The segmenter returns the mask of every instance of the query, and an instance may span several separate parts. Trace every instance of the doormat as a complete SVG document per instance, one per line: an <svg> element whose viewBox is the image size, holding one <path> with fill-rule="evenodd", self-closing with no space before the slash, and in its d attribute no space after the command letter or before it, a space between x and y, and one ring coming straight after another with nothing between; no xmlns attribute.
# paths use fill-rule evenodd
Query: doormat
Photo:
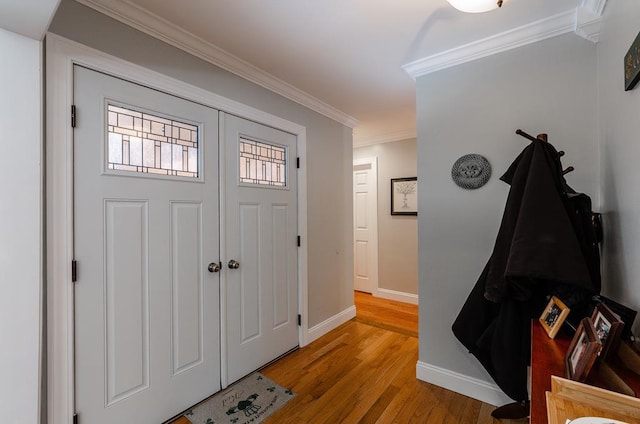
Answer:
<svg viewBox="0 0 640 424"><path fill-rule="evenodd" d="M230 387L206 400L185 413L184 416L194 424L231 424L260 423L296 396L292 391L279 385L261 374L256 372L235 383Z"/></svg>

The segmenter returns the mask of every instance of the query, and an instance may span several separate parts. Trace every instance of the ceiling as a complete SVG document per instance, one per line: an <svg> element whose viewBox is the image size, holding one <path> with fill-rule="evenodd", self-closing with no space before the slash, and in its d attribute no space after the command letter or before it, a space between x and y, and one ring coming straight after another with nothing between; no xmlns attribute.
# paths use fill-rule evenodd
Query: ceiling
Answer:
<svg viewBox="0 0 640 424"><path fill-rule="evenodd" d="M468 14L457 11L444 0L187 0L76 0L177 46L354 128L354 146L416 137L415 76L571 31L596 41L599 28L589 28L598 22L607 0L505 0L502 9L480 14ZM16 5L41 2L56 3L52 0L8 0L4 2Z"/></svg>

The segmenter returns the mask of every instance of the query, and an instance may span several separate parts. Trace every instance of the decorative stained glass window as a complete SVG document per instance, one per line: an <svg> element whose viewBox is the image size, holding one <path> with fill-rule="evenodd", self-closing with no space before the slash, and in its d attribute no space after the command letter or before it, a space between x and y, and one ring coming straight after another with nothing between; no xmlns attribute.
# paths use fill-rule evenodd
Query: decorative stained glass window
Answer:
<svg viewBox="0 0 640 424"><path fill-rule="evenodd" d="M282 187L286 187L286 148L252 140L241 137L239 145L240 153L240 182L252 184Z"/></svg>
<svg viewBox="0 0 640 424"><path fill-rule="evenodd" d="M119 106L107 105L108 123L107 169L112 170L125 171L173 176L198 178L199 174L198 148L199 142L199 130L198 126Z"/></svg>

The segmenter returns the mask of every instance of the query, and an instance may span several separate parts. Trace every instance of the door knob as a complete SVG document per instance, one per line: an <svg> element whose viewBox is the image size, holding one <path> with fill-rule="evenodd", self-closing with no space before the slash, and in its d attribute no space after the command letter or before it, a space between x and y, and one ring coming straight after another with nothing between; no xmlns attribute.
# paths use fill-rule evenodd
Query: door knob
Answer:
<svg viewBox="0 0 640 424"><path fill-rule="evenodd" d="M219 263L213 262L208 265L208 271L212 273L215 273L220 271L221 270L221 266Z"/></svg>
<svg viewBox="0 0 640 424"><path fill-rule="evenodd" d="M231 269L238 269L240 265L238 261L231 259L228 263L228 268Z"/></svg>

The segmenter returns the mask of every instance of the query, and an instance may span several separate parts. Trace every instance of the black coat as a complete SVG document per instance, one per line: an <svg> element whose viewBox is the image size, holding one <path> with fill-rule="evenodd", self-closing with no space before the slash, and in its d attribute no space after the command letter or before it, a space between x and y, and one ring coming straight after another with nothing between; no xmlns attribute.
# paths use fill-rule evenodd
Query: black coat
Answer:
<svg viewBox="0 0 640 424"><path fill-rule="evenodd" d="M551 144L535 140L519 155L501 179L511 186L500 227L492 254L452 327L455 336L482 364L505 394L517 401L527 400L527 368L530 358L530 319L539 317L550 295L557 295L571 304L580 304L600 291L599 254L591 224L591 204L588 196L575 194L565 183L558 154Z"/></svg>

